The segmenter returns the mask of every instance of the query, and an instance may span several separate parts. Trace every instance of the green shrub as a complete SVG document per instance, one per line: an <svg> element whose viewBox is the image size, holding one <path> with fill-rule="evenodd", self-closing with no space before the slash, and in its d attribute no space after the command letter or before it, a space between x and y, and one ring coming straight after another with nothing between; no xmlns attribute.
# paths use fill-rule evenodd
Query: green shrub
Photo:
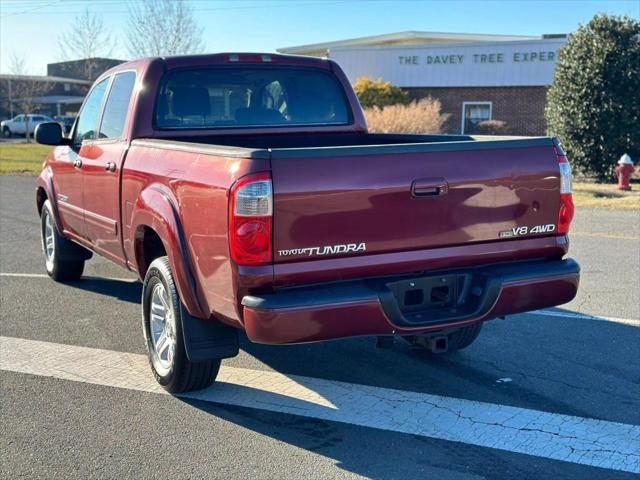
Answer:
<svg viewBox="0 0 640 480"><path fill-rule="evenodd" d="M612 176L616 161L625 151L636 161L640 153L640 23L632 18L598 14L588 23L569 36L567 44L560 50L558 63L548 97L546 112L549 134L559 137L577 173L602 179Z"/></svg>
<svg viewBox="0 0 640 480"><path fill-rule="evenodd" d="M370 108L375 107L382 108L386 106L398 104L405 105L409 103L409 99L407 93L400 88L392 84L381 79L373 80L367 77L359 77L354 84L354 90L363 108Z"/></svg>

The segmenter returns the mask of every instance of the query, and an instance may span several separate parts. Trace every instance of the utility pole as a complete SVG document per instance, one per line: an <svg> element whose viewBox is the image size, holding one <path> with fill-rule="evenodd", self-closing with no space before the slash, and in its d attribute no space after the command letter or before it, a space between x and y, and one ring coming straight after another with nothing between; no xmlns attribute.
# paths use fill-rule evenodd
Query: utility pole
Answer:
<svg viewBox="0 0 640 480"><path fill-rule="evenodd" d="M13 101L12 94L11 79L8 79L8 97L10 114L10 118L14 118Z"/></svg>

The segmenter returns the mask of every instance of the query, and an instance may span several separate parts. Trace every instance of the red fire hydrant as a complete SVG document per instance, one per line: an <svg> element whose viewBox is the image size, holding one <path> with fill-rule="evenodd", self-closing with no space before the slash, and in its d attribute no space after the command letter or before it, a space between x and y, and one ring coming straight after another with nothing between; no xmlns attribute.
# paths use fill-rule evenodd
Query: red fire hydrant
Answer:
<svg viewBox="0 0 640 480"><path fill-rule="evenodd" d="M618 178L618 187L620 190L624 190L628 191L631 190L630 181L631 174L635 171L632 160L629 155L625 153L618 162L618 165L615 170Z"/></svg>

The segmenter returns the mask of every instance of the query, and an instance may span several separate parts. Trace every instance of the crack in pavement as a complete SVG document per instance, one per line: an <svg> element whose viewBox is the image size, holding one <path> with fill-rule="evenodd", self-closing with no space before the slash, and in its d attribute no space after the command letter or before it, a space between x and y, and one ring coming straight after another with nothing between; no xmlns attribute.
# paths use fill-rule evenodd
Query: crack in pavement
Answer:
<svg viewBox="0 0 640 480"><path fill-rule="evenodd" d="M640 473L640 426L612 422L463 399L271 372L222 366L217 383L208 389L185 394L180 397L220 404L231 405L344 423L497 449L604 468ZM80 381L103 386L166 394L156 383L148 368L146 356L135 354L6 337L0 337L0 369L67 380Z"/></svg>

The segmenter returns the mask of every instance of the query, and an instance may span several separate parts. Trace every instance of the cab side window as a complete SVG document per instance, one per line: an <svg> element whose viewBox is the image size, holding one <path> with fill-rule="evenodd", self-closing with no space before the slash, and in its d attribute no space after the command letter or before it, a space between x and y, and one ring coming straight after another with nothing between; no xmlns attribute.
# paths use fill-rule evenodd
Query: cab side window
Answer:
<svg viewBox="0 0 640 480"><path fill-rule="evenodd" d="M115 76L108 97L105 107L98 138L118 138L122 135L135 82L136 76L135 72L125 72Z"/></svg>
<svg viewBox="0 0 640 480"><path fill-rule="evenodd" d="M79 115L73 141L74 144L81 144L83 140L95 139L95 134L98 124L100 112L105 92L108 85L109 79L105 79L95 86L89 95Z"/></svg>

